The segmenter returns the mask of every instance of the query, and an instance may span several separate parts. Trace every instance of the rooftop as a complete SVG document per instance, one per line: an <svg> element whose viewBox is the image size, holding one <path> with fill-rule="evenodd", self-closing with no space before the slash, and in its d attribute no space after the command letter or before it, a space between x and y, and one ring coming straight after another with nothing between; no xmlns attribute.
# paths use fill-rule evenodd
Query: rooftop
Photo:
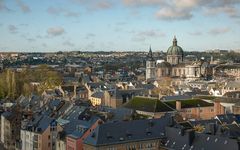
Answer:
<svg viewBox="0 0 240 150"><path fill-rule="evenodd" d="M169 120L170 118L165 116L159 119L155 119L137 120L127 122L127 121L116 122L110 123L106 123L98 126L91 135L86 138L85 143L89 145L99 146L102 145L106 145L117 144L136 141L140 141L148 139L159 139L164 137L164 128L169 124Z"/></svg>
<svg viewBox="0 0 240 150"><path fill-rule="evenodd" d="M145 97L134 97L133 99L128 102L125 106L126 107L132 109L143 111L150 112L160 112L173 111L173 109L169 107L159 100L158 99L154 99Z"/></svg>

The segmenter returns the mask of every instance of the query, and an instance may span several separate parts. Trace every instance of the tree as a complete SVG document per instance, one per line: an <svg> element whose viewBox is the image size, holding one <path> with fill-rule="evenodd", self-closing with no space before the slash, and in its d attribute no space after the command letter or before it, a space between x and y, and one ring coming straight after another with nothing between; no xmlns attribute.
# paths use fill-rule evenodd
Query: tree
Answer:
<svg viewBox="0 0 240 150"><path fill-rule="evenodd" d="M41 93L45 90L50 88L50 89L54 88L62 83L62 76L51 68L46 65L41 65L35 69L27 68L21 72L16 72L13 70L8 69L1 73L0 74L0 98L9 98L14 99L21 95L28 96L32 93L35 92ZM40 86L35 89L32 87L31 82L39 82Z"/></svg>

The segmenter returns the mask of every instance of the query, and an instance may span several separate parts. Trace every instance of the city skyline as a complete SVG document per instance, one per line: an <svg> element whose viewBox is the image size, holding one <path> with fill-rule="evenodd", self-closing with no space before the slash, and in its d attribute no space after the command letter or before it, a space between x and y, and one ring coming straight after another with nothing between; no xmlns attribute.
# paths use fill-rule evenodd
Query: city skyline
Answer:
<svg viewBox="0 0 240 150"><path fill-rule="evenodd" d="M103 1L94 0L90 1L86 0L33 1L19 0L0 0L0 35L1 33L0 48L1 51L38 52L77 50L93 51L142 50L147 50L151 44L153 51L161 50L166 52L167 48L172 45L173 36L177 35L178 43L185 51L198 51L210 49L240 49L239 29L240 21L240 1L236 0L214 0L210 2L203 0L173 0L169 1L161 0L122 0L118 1L112 0L101 0Z"/></svg>

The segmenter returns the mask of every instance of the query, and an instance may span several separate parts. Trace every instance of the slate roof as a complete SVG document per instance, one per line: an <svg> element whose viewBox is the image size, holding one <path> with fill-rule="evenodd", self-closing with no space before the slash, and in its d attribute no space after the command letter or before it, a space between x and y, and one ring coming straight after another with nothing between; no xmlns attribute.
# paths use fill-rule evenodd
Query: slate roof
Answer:
<svg viewBox="0 0 240 150"><path fill-rule="evenodd" d="M76 89L76 91L77 93L86 92L87 90L85 86L78 86Z"/></svg>
<svg viewBox="0 0 240 150"><path fill-rule="evenodd" d="M61 87L64 92L66 91L66 92L70 93L74 92L74 86L63 86Z"/></svg>
<svg viewBox="0 0 240 150"><path fill-rule="evenodd" d="M22 129L24 129L35 132L40 133L44 132L48 127L50 125L55 122L55 119L53 118L51 118L45 115L38 115L40 116L35 116L33 120L29 122L26 126L27 127Z"/></svg>
<svg viewBox="0 0 240 150"><path fill-rule="evenodd" d="M100 99L103 98L104 94L104 92L96 92L92 94L91 97L100 98Z"/></svg>
<svg viewBox="0 0 240 150"><path fill-rule="evenodd" d="M49 105L48 103L49 108L54 109L54 107L58 108L62 103L61 104L61 100L57 99L53 99L55 100L50 100Z"/></svg>
<svg viewBox="0 0 240 150"><path fill-rule="evenodd" d="M1 114L5 119L10 120L14 118L14 113L7 111L5 112L4 112Z"/></svg>
<svg viewBox="0 0 240 150"><path fill-rule="evenodd" d="M229 124L227 125L223 125L220 130L220 132L223 132L223 135L227 137L234 138L236 139L240 137L240 129L239 125L235 124Z"/></svg>
<svg viewBox="0 0 240 150"><path fill-rule="evenodd" d="M107 89L106 85L103 83L100 82L96 83L90 82L86 84L88 85L86 86L89 86L91 90L98 89L96 88L103 89Z"/></svg>
<svg viewBox="0 0 240 150"><path fill-rule="evenodd" d="M200 125L205 126L209 124L209 123L220 124L219 120L215 119L211 119L207 120L202 120L190 121L190 122L193 126Z"/></svg>
<svg viewBox="0 0 240 150"><path fill-rule="evenodd" d="M78 119L78 118L86 109L86 107L74 106L66 113L65 113L63 117L62 118L62 119L69 120L74 120Z"/></svg>
<svg viewBox="0 0 240 150"><path fill-rule="evenodd" d="M135 87L137 88L142 88L146 90L151 90L157 87L154 86L156 85L150 84L140 84Z"/></svg>
<svg viewBox="0 0 240 150"><path fill-rule="evenodd" d="M66 77L67 76L63 77L63 82L66 83L78 82L79 80L80 79L76 77L72 77L68 76Z"/></svg>
<svg viewBox="0 0 240 150"><path fill-rule="evenodd" d="M106 112L114 114L113 115L113 117L108 121L116 121L123 120L126 118L124 117L131 116L133 114L133 110L127 108L121 107L115 109L110 107L100 106L98 106L98 111L102 112Z"/></svg>
<svg viewBox="0 0 240 150"><path fill-rule="evenodd" d="M117 89L115 92L116 95L115 95L117 99L122 99L124 97L128 97L130 99L135 96L137 96L142 95L142 94L144 91L144 89L140 88L136 88L138 89L133 89L121 90Z"/></svg>
<svg viewBox="0 0 240 150"><path fill-rule="evenodd" d="M163 143L163 145L166 149L173 150L173 149L178 150L226 150L230 148L232 150L239 150L239 145L237 140L228 138L227 137L223 137L216 135L212 135L201 133L197 133L193 131L189 130L184 131L180 129L171 127L166 127L166 133L167 137Z"/></svg>
<svg viewBox="0 0 240 150"><path fill-rule="evenodd" d="M146 140L155 139L159 139L164 137L164 129L169 123L169 117L163 117L159 119L141 120L135 120L127 122L125 121L107 123L99 125L86 139L85 142L86 144L95 146L106 145L125 143L130 142Z"/></svg>
<svg viewBox="0 0 240 150"><path fill-rule="evenodd" d="M221 115L217 115L216 117L221 123L222 124L232 124L234 122L240 123L240 116L239 118L240 115L230 114L225 114Z"/></svg>
<svg viewBox="0 0 240 150"><path fill-rule="evenodd" d="M42 132L46 130L48 127L55 119L45 116L44 116L37 125L36 127L38 132Z"/></svg>
<svg viewBox="0 0 240 150"><path fill-rule="evenodd" d="M65 133L65 135L76 139L81 138L88 129L98 120L99 120L99 118L94 116L92 117L88 120L84 120L74 119L71 118L70 120L66 120L62 119L63 120L58 120L62 126L63 126L63 130ZM65 124L61 124L62 123L64 122L65 120Z"/></svg>

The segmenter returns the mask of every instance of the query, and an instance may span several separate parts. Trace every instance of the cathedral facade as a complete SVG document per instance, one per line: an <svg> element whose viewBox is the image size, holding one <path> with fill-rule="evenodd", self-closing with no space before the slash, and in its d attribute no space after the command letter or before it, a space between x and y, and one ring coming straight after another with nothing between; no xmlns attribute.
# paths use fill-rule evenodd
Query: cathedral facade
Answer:
<svg viewBox="0 0 240 150"><path fill-rule="evenodd" d="M204 76L207 68L208 67L208 63L201 59L201 60L188 63L187 64L184 60L184 53L183 49L179 46L178 46L176 37L174 37L172 45L168 48L167 53L166 60L155 61L153 57L152 51L150 47L147 61L146 62L146 80L155 80L159 79L163 77L178 77L185 78L191 80L195 80L200 78Z"/></svg>

